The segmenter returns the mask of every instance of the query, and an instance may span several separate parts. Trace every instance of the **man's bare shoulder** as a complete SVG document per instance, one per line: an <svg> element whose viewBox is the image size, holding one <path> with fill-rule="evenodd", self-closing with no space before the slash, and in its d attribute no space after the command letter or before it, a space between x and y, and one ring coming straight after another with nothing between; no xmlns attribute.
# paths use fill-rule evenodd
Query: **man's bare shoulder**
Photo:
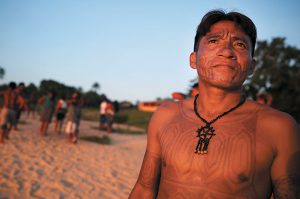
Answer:
<svg viewBox="0 0 300 199"><path fill-rule="evenodd" d="M171 122L174 118L179 113L180 109L185 109L186 104L185 106L187 100L177 101L172 101L166 100L160 105L154 113L151 119L149 124L149 128L152 130L153 128L157 130L162 128Z"/></svg>
<svg viewBox="0 0 300 199"><path fill-rule="evenodd" d="M177 113L178 113L179 109L182 109L184 111L189 111L187 110L192 109L192 104L191 100L193 99L186 99L179 101L175 101L167 100L162 103L158 108L155 113L155 115L169 115L167 116L173 115Z"/></svg>
<svg viewBox="0 0 300 199"><path fill-rule="evenodd" d="M147 138L148 136L147 143L147 151L152 153L155 154L160 154L160 147L159 142L156 141L159 137L160 133L168 124L172 119L176 113L178 109L178 104L177 102L169 101L164 101L157 109L152 116L148 125Z"/></svg>
<svg viewBox="0 0 300 199"><path fill-rule="evenodd" d="M277 145L276 143L280 142L284 139L290 140L295 139L299 139L299 127L298 125L292 116L287 113L283 112L267 106L259 104L255 102L252 102L249 107L250 108L258 110L257 113L257 128L259 132L257 133L267 135L270 139L270 140L273 144Z"/></svg>
<svg viewBox="0 0 300 199"><path fill-rule="evenodd" d="M262 105L251 100L248 100L248 110L254 111L252 110L257 110L258 122L262 125L267 125L276 123L279 125L290 125L295 123L295 121L289 114L278 110L268 106L264 105Z"/></svg>
<svg viewBox="0 0 300 199"><path fill-rule="evenodd" d="M178 101L166 100L165 101L164 100L158 108L157 111L164 111L171 110L177 107L179 102Z"/></svg>
<svg viewBox="0 0 300 199"><path fill-rule="evenodd" d="M273 156L272 166L270 170L271 175L274 194L275 198L296 198L295 195L299 194L300 180L299 165L300 167L300 133L299 126L294 119L294 118L287 113L265 106L257 104L254 105L259 108L257 114L257 136L262 136L267 139L262 140L265 145L270 144L272 148Z"/></svg>
<svg viewBox="0 0 300 199"><path fill-rule="evenodd" d="M270 107L261 105L257 105L260 106L261 106L261 108L258 112L258 124L263 125L261 126L266 126L268 127L270 125L274 127L284 126L286 129L286 127L295 125L296 123L293 117L287 113L286 113Z"/></svg>
<svg viewBox="0 0 300 199"><path fill-rule="evenodd" d="M180 102L176 102L167 100L160 105L154 113L152 117L152 120L158 118L161 120L167 119L171 117L173 115L178 111L178 103Z"/></svg>

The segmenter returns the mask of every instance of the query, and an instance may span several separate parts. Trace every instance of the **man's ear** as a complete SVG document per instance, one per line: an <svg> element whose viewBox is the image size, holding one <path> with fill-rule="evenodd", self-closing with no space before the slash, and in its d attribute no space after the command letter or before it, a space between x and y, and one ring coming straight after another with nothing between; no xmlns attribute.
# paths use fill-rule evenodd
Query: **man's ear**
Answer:
<svg viewBox="0 0 300 199"><path fill-rule="evenodd" d="M194 69L196 69L197 66L196 61L197 57L197 53L196 52L192 52L190 55L190 67Z"/></svg>
<svg viewBox="0 0 300 199"><path fill-rule="evenodd" d="M252 59L251 64L250 71L249 69L248 75L252 75L256 67L256 63L257 63L255 59Z"/></svg>

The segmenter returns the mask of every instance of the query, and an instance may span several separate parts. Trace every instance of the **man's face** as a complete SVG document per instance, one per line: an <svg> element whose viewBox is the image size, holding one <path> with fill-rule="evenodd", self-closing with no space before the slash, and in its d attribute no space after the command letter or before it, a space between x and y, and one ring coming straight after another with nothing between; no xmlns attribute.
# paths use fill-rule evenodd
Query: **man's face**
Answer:
<svg viewBox="0 0 300 199"><path fill-rule="evenodd" d="M255 66L255 62L251 55L252 46L249 38L234 22L225 20L226 21L220 21L212 25L209 32L204 36L201 39L199 43L199 47L197 52L193 52L190 57L190 64L192 68L197 69L199 79L205 86L205 83L223 89L239 89L245 80L247 76L253 72Z"/></svg>

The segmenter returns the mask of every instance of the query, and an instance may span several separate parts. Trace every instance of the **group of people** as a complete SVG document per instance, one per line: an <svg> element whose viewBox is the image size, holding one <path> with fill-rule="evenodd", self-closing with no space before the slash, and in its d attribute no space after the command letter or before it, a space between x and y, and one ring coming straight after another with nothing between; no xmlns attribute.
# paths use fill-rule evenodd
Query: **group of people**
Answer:
<svg viewBox="0 0 300 199"><path fill-rule="evenodd" d="M68 135L67 138L68 142L76 144L78 139L79 128L81 116L81 110L83 106L83 99L80 93L76 91L72 93L71 99L66 99L66 97L63 93L57 100L56 91L50 90L44 95L39 98L34 100L34 98L25 96L24 92L25 86L23 82L18 85L14 82L10 82L7 89L0 92L0 97L3 96L1 113L0 118L1 131L0 134L0 142L3 143L5 139L9 139L9 133L12 129L17 130L17 124L21 116L22 111L27 111L29 116L30 111L34 114L36 106L40 105L40 125L39 132L41 136L47 136L48 128L54 117L54 131L59 134L63 131ZM107 133L111 133L115 113L113 103L106 98L100 103L99 112L99 130L101 131L106 128ZM64 130L63 125L66 119Z"/></svg>
<svg viewBox="0 0 300 199"><path fill-rule="evenodd" d="M10 82L7 89L4 91L0 91L0 97L2 97L3 98L0 119L0 143L3 143L5 139L9 139L9 134L11 130L11 129L18 130L18 123L21 116L22 111L26 108L26 103L25 99L23 95L24 85L24 83L21 83L17 86L18 85L14 82Z"/></svg>
<svg viewBox="0 0 300 199"><path fill-rule="evenodd" d="M41 107L40 119L41 123L40 130L40 136L46 136L47 134L48 127L52 120L53 114L55 114L55 130L59 135L62 131L63 123L66 117L66 125L65 132L68 136L68 141L75 144L77 143L80 122L81 116L81 109L83 105L83 100L79 92L73 92L71 98L67 100L64 94L56 101L55 91L48 91L47 95L41 97L38 102Z"/></svg>

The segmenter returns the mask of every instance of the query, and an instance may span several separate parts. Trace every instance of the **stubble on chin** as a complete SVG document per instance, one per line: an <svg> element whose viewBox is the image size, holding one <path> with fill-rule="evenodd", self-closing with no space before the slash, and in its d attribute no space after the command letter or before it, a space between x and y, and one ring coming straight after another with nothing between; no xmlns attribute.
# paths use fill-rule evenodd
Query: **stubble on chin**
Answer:
<svg viewBox="0 0 300 199"><path fill-rule="evenodd" d="M235 69L239 71L236 71L232 72L231 74L229 73L222 75L216 71L216 69L212 67L199 67L198 77L202 79L202 80L209 81L218 81L227 83L242 82L246 79L248 71L245 70Z"/></svg>
<svg viewBox="0 0 300 199"><path fill-rule="evenodd" d="M210 85L216 88L222 89L225 90L235 90L239 88L240 87L233 77L226 77L214 74L213 69L209 68L210 69L204 70L202 71L205 73L199 74L199 79L200 79L208 85Z"/></svg>
<svg viewBox="0 0 300 199"><path fill-rule="evenodd" d="M203 80L215 80L215 75L214 77L213 69L211 68L203 67L199 67L198 75L200 79L201 78Z"/></svg>

